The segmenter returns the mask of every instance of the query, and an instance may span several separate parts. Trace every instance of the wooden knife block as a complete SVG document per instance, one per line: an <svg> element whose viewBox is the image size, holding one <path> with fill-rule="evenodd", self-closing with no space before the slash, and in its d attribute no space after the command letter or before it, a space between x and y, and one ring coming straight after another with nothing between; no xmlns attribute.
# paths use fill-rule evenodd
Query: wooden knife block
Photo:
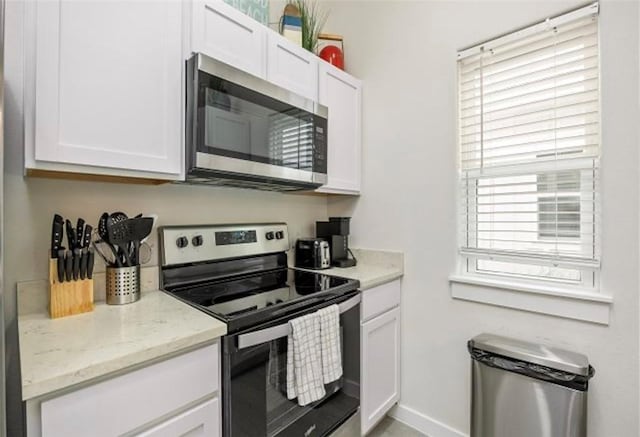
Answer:
<svg viewBox="0 0 640 437"><path fill-rule="evenodd" d="M87 312L93 311L94 307L93 279L88 279L66 282L59 282L57 272L57 259L50 259L49 273L50 297L50 302L49 309L51 318L59 318Z"/></svg>

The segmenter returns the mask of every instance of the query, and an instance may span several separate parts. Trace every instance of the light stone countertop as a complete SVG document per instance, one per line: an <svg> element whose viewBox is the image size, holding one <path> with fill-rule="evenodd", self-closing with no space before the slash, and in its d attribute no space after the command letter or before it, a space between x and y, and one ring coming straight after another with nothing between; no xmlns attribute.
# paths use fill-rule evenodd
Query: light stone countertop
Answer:
<svg viewBox="0 0 640 437"><path fill-rule="evenodd" d="M331 267L333 268L322 270L311 270L319 273L352 279L356 279L360 281L360 287L359 289L363 291L389 282L402 277L404 273L404 254L399 252L364 249L352 249L357 260L357 266L346 268Z"/></svg>
<svg viewBox="0 0 640 437"><path fill-rule="evenodd" d="M22 381L22 398L26 400L121 371L127 368L172 355L212 341L226 333L226 324L196 309L161 291L143 291L140 301L119 307L97 301L93 312L52 320L46 311L20 312L18 323ZM19 285L18 290L19 301L21 293L32 298L43 293L34 289L43 287L46 294L46 281L37 281ZM30 308L39 307L28 302Z"/></svg>

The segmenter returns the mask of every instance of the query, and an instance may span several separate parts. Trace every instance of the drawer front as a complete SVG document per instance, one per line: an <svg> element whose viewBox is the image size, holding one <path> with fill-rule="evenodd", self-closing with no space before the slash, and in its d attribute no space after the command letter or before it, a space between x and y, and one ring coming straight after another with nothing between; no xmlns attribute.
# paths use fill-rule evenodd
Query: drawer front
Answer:
<svg viewBox="0 0 640 437"><path fill-rule="evenodd" d="M369 320L383 313L400 305L400 300L401 284L400 280L395 280L395 281L384 284L362 292L362 313L361 320L364 322Z"/></svg>
<svg viewBox="0 0 640 437"><path fill-rule="evenodd" d="M156 426L137 435L140 437L173 437L177 436L200 437L218 437L220 434L220 409L218 397L207 401Z"/></svg>
<svg viewBox="0 0 640 437"><path fill-rule="evenodd" d="M215 393L219 387L219 345L214 344L120 376L69 393L43 402L41 406L42 436L92 437L121 435L181 408L188 404Z"/></svg>

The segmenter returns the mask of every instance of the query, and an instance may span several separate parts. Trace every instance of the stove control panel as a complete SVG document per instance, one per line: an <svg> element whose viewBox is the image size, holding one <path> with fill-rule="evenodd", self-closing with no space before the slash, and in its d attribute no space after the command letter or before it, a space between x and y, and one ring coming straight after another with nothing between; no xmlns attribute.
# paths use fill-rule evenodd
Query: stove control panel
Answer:
<svg viewBox="0 0 640 437"><path fill-rule="evenodd" d="M163 266L202 262L247 256L266 254L286 251L290 248L287 225L283 223L272 223L270 224L214 225L192 226L168 226L160 228L160 240L161 262Z"/></svg>

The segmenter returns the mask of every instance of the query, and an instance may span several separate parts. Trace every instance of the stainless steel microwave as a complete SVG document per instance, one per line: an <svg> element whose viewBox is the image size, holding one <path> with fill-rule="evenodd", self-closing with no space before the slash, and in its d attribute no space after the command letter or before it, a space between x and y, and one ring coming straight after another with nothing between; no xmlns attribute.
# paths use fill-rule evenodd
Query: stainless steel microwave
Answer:
<svg viewBox="0 0 640 437"><path fill-rule="evenodd" d="M186 122L186 182L219 185L228 185L282 191L313 189L325 184L327 180L327 108L314 101L298 95L262 79L201 54L195 54L187 63Z"/></svg>

